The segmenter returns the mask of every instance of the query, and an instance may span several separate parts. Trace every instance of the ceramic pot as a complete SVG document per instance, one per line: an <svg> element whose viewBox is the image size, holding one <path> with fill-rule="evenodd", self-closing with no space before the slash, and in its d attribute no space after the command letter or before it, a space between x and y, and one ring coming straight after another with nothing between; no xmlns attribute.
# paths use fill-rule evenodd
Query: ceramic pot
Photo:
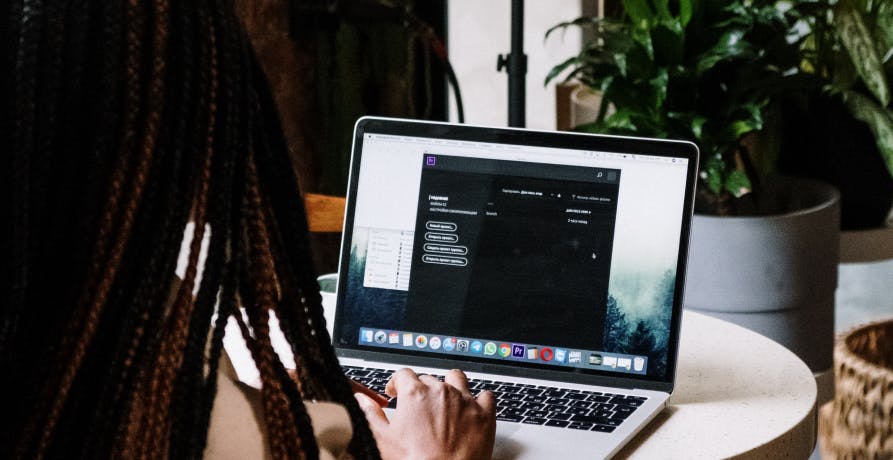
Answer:
<svg viewBox="0 0 893 460"><path fill-rule="evenodd" d="M719 217L695 215L692 226L684 307L738 324L775 340L795 353L816 373L832 367L834 331L834 305L839 255L839 194L832 186L808 179L782 178L766 184L764 196L776 201L771 205L788 211L763 217Z"/></svg>

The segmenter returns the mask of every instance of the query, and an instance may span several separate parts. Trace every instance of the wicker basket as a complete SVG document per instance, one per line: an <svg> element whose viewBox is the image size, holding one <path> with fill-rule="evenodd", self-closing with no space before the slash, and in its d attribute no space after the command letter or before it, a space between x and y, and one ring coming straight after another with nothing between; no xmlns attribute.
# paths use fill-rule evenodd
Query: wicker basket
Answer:
<svg viewBox="0 0 893 460"><path fill-rule="evenodd" d="M834 352L835 370L835 398L820 410L820 440L823 459L893 459L893 319L858 327L838 339Z"/></svg>

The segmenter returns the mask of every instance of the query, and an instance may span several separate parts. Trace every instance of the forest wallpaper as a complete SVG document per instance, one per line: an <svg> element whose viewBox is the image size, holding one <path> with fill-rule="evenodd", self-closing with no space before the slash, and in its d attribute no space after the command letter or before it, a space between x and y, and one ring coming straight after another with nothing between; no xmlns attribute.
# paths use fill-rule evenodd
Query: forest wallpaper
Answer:
<svg viewBox="0 0 893 460"><path fill-rule="evenodd" d="M652 377L663 377L667 369L667 356L676 278L674 269L647 271L624 270L612 268L605 321L604 343L602 351L648 357L648 375ZM348 285L341 340L344 344L352 343L361 325L399 325L404 315L408 294L404 291L384 289L365 288L363 284L368 240L368 229L355 227L350 250Z"/></svg>
<svg viewBox="0 0 893 460"><path fill-rule="evenodd" d="M667 369L667 356L676 278L674 270L667 270L650 274L638 273L615 274L613 270L609 284L609 294L606 313L604 351L637 355L648 357L648 376L663 377Z"/></svg>

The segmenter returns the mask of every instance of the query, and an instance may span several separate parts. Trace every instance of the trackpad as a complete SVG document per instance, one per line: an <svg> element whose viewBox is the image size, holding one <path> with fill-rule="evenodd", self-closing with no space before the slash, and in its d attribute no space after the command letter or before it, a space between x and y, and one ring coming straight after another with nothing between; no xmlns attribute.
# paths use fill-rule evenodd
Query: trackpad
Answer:
<svg viewBox="0 0 893 460"><path fill-rule="evenodd" d="M492 458L495 460L501 460L514 459L520 457L525 448L521 443L516 435L521 428L521 424L509 423L497 424L496 439Z"/></svg>

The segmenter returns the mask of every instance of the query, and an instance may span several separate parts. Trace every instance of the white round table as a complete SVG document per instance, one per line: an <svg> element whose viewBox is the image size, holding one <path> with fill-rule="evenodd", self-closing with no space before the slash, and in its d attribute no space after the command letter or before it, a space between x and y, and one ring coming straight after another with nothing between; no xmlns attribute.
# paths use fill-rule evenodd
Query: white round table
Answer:
<svg viewBox="0 0 893 460"><path fill-rule="evenodd" d="M615 458L645 459L664 458L808 458L814 448L816 439L816 386L814 376L807 366L790 351L768 338L736 325L691 311L685 311L683 316L676 385L668 407L626 446Z"/></svg>
<svg viewBox="0 0 893 460"><path fill-rule="evenodd" d="M770 339L742 327L692 311L685 311L683 315L679 360L675 390L666 408L633 439L615 458L645 459L750 458L808 458L816 443L816 384L812 372L796 355ZM259 387L259 376L235 324L231 319L224 342L240 381ZM291 353L281 334L274 332L272 338L275 347L285 362L291 362ZM324 306L331 310L332 297L324 296ZM271 330L279 330L274 323L275 317L271 317Z"/></svg>

